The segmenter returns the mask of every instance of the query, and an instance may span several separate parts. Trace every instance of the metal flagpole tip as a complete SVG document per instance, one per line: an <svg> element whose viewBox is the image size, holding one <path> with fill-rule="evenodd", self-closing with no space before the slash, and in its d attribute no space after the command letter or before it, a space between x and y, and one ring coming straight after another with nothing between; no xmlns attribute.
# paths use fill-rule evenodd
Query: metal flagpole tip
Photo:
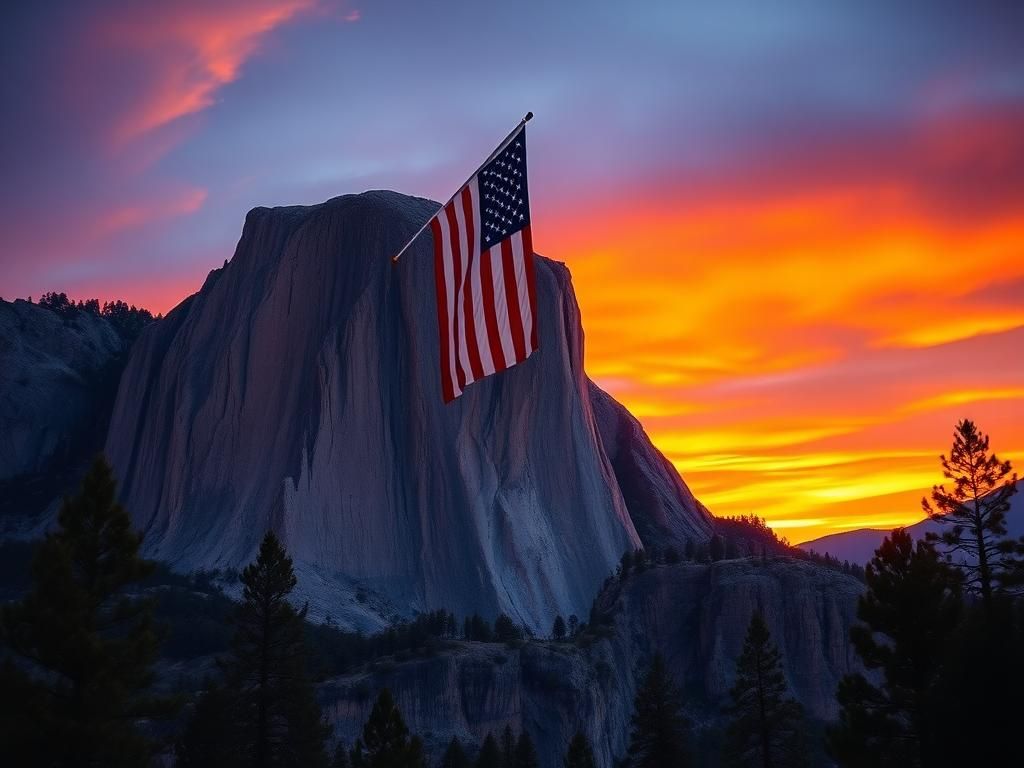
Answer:
<svg viewBox="0 0 1024 768"><path fill-rule="evenodd" d="M524 118L524 122L527 122L532 119L534 115L532 111L528 111L525 117Z"/></svg>

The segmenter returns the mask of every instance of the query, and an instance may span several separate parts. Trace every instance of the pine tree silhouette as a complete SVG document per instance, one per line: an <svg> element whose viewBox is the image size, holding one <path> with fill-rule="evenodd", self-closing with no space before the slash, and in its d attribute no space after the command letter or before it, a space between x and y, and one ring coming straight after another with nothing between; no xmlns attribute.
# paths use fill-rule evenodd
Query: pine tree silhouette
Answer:
<svg viewBox="0 0 1024 768"><path fill-rule="evenodd" d="M249 764L259 768L270 766L326 766L328 762L325 741L330 731L317 704L313 687L306 672L304 637L305 608L298 612L287 599L296 584L292 563L274 533L268 532L262 541L257 560L242 572L243 599L234 616L235 632L231 655L225 664L227 683L237 694L240 750Z"/></svg>
<svg viewBox="0 0 1024 768"><path fill-rule="evenodd" d="M837 695L841 708L839 723L827 735L827 749L840 766L885 765L941 765L943 730L948 727L941 716L942 704L932 697L941 674L948 646L962 611L957 574L945 564L929 542L913 542L907 532L898 528L884 540L865 572L867 591L859 600L857 615L864 624L852 627L851 639L866 668L881 671L884 680L880 688L873 685L861 674L847 675L841 681Z"/></svg>
<svg viewBox="0 0 1024 768"><path fill-rule="evenodd" d="M366 752L365 765L369 768L423 768L425 764L422 741L417 736L411 736L389 690L385 688L380 692L369 717L363 729L362 742Z"/></svg>
<svg viewBox="0 0 1024 768"><path fill-rule="evenodd" d="M470 762L458 739L453 736L442 758L440 768L469 768Z"/></svg>
<svg viewBox="0 0 1024 768"><path fill-rule="evenodd" d="M539 761L535 747L529 735L525 731L521 732L516 744L513 764L514 768L539 768Z"/></svg>
<svg viewBox="0 0 1024 768"><path fill-rule="evenodd" d="M147 696L158 648L158 636L152 625L152 601L130 596L127 591L151 573L153 565L139 556L141 538L132 528L129 514L116 502L116 483L108 462L99 456L84 478L78 494L63 501L55 529L38 545L33 559L31 588L22 601L3 606L0 637L20 663L7 659L0 668L0 741L4 746L2 761L7 765L93 766L148 766L151 746L136 726L137 720L168 715L172 702Z"/></svg>
<svg viewBox="0 0 1024 768"><path fill-rule="evenodd" d="M499 768L503 765L502 758L502 754L497 741L492 733L488 733L481 747L474 764L475 768Z"/></svg>
<svg viewBox="0 0 1024 768"><path fill-rule="evenodd" d="M596 764L593 752L590 744L583 733L577 732L571 741L566 755L563 762L565 768L596 768Z"/></svg>
<svg viewBox="0 0 1024 768"><path fill-rule="evenodd" d="M1014 542L1006 540L1005 516L1010 507L1009 500L1016 491L1016 476L1009 461L1000 461L994 453L989 454L989 437L981 433L971 420L963 420L957 424L950 456L940 456L944 475L955 483L950 491L942 485L933 487L932 500L922 499L922 508L934 520L947 526L941 534L928 533L929 540L943 545L947 555L963 572L965 589L980 595L987 614L992 615L993 594L1002 587L1005 580L1015 581L1012 572L1017 566L1012 555L1021 548Z"/></svg>
<svg viewBox="0 0 1024 768"><path fill-rule="evenodd" d="M240 765L239 748L240 744L236 718L237 697L234 692L217 683L207 682L195 705L192 715L188 720L175 746L177 760L175 768L232 768Z"/></svg>
<svg viewBox="0 0 1024 768"><path fill-rule="evenodd" d="M636 768L664 768L669 765L678 768L688 765L687 740L688 723L682 712L682 699L667 672L662 655L656 654L636 695L629 749L630 765Z"/></svg>
<svg viewBox="0 0 1024 768"><path fill-rule="evenodd" d="M801 738L803 715L801 706L789 696L778 649L772 642L769 630L762 615L757 611L750 621L743 649L737 663L736 681L731 691L730 721L726 734L726 757L730 764L740 766L760 766L764 768L778 768L807 765L807 757Z"/></svg>
<svg viewBox="0 0 1024 768"><path fill-rule="evenodd" d="M501 763L504 768L513 768L515 763L515 752L516 744L515 735L510 725L507 724L503 730L500 742Z"/></svg>

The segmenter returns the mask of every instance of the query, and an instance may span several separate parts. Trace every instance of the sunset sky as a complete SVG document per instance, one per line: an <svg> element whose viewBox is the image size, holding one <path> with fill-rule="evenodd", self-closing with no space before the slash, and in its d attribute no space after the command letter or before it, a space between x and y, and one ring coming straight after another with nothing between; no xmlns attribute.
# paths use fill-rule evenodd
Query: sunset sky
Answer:
<svg viewBox="0 0 1024 768"><path fill-rule="evenodd" d="M534 243L539 252L569 264L584 317L589 374L635 413L700 498L717 514L757 513L794 542L849 528L891 526L920 519L919 498L940 477L936 455L948 448L957 418L975 418L1005 458L1024 464L1024 3L970 2L518 3L266 0L24 3L7 10L0 34L0 179L0 295L8 300L60 289L75 297L121 298L163 312L199 288L207 272L230 258L248 208L311 202L378 187L444 200L527 110L531 110L530 163Z"/></svg>

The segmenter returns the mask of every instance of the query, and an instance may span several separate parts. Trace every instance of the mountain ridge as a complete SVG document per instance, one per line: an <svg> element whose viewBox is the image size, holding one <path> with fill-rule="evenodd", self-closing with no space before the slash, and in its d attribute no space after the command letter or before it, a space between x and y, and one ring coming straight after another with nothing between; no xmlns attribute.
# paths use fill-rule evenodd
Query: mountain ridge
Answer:
<svg viewBox="0 0 1024 768"><path fill-rule="evenodd" d="M820 537L797 545L801 549L822 554L829 554L839 559L863 565L870 561L883 539L891 533L892 529L861 528ZM1024 479L1017 481L1017 492L1010 500L1011 507L1006 517L1008 536L1015 539L1024 536ZM914 540L922 539L930 532L938 533L945 527L940 523L927 518L905 527Z"/></svg>
<svg viewBox="0 0 1024 768"><path fill-rule="evenodd" d="M712 518L641 431L621 429L620 406L599 392L583 372L583 326L566 267L537 257L541 349L524 363L474 385L450 407L441 402L431 244L424 235L393 268L388 257L437 209L435 203L386 191L339 197L318 205L250 210L233 258L162 322L144 332L134 348L120 385L106 447L122 483L122 497L146 535L147 553L185 570L241 566L251 557L263 531L272 527L287 545L301 574L323 586L307 595L313 606L355 626L380 626L391 614L445 607L461 612L507 613L533 629L545 628L555 613L585 613L589 600L624 550L644 545L633 519L652 544L684 546L686 539L707 540ZM619 479L658 482L656 508L628 510ZM610 451L621 460L617 474L602 436L626 442Z"/></svg>

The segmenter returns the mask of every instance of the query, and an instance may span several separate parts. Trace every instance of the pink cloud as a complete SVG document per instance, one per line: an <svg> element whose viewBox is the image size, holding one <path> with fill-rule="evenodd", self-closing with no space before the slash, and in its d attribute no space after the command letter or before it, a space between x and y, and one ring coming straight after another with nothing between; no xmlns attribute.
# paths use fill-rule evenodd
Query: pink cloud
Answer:
<svg viewBox="0 0 1024 768"><path fill-rule="evenodd" d="M207 197L206 189L190 188L172 196L120 206L96 215L89 228L90 239L102 240L128 230L135 229L157 220L195 213L201 208Z"/></svg>
<svg viewBox="0 0 1024 768"><path fill-rule="evenodd" d="M213 4L188 0L166 5L125 5L117 13L98 18L86 39L80 55L85 65L105 58L135 80L134 95L113 117L111 141L115 147L121 147L187 116L198 113L214 104L219 90L239 77L246 62L260 51L275 30L303 16L329 15L352 23L360 18L357 10L344 11L335 0L235 0Z"/></svg>

